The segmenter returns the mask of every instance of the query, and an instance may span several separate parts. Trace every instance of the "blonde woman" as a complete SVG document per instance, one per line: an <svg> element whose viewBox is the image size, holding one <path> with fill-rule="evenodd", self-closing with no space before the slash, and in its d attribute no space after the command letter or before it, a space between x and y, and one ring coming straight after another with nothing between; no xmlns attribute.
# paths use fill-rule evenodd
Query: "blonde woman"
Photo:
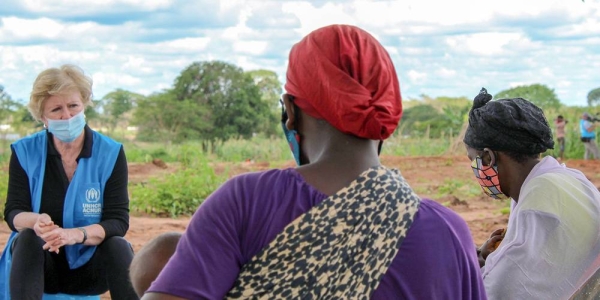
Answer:
<svg viewBox="0 0 600 300"><path fill-rule="evenodd" d="M127 187L127 163L122 145L94 131L86 125L84 110L92 102L92 81L78 66L64 65L59 68L52 68L42 71L34 82L28 107L32 116L43 124L43 130L20 140L11 145L12 154L10 159L8 191L4 214L7 224L13 231L0 260L0 292L4 299L41 299L43 294L98 295L110 290L113 299L138 299L128 279L128 267L134 254L128 242L123 237L129 228L129 201Z"/></svg>

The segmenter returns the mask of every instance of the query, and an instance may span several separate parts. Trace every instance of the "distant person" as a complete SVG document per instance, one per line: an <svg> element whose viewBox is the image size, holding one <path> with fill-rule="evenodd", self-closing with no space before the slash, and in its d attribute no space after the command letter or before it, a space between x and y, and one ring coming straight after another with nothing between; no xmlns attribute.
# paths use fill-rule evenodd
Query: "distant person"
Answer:
<svg viewBox="0 0 600 300"><path fill-rule="evenodd" d="M568 122L568 121L564 119L562 115L559 115L556 119L554 123L555 127L555 133L559 148L559 158L560 160L564 160L565 140L565 127Z"/></svg>
<svg viewBox="0 0 600 300"><path fill-rule="evenodd" d="M133 256L133 251L129 243L123 238L129 228L129 209L127 160L122 145L94 131L86 125L84 110L92 102L92 79L84 74L80 68L73 65L64 65L59 68L52 68L42 71L34 81L28 108L33 118L43 123L45 129L11 144L7 198L4 211L5 220L12 232L0 260L0 299L42 299L42 294L98 295L110 291L112 299L138 299L128 278L128 268Z"/></svg>
<svg viewBox="0 0 600 300"><path fill-rule="evenodd" d="M489 299L569 299L578 289L585 290L588 281L593 286L597 280L591 276L600 269L600 192L580 171L566 167L551 156L540 157L542 153L554 146L551 130L542 110L527 100L519 98L490 101L493 97L484 88L475 99L469 114L469 123L464 139L469 159L476 178L486 194L496 199L511 199L511 210L506 231L496 230L480 250L484 284ZM497 249L492 252L497 241L502 241Z"/></svg>
<svg viewBox="0 0 600 300"><path fill-rule="evenodd" d="M181 237L181 233L177 232L167 232L156 237L142 247L142 249L135 255L130 268L130 276L134 289L140 298L147 291L151 284L162 270L170 258L174 253L178 242Z"/></svg>
<svg viewBox="0 0 600 300"><path fill-rule="evenodd" d="M389 137L397 127L402 113L401 95L395 68L385 48L370 34L354 26L332 25L315 30L294 46L290 53L283 103L282 126L299 167L243 174L227 181L199 207L178 244L175 253L144 296L144 300L159 299L285 298L290 299L485 299L481 276L469 228L460 216L434 201L418 197L398 171L382 166L378 157L380 143Z"/></svg>
<svg viewBox="0 0 600 300"><path fill-rule="evenodd" d="M600 155L595 139L596 135L595 131L596 125L589 113L585 112L581 116L580 125L581 141L583 142L585 150L584 155L584 159L588 160L592 155L593 159L599 159Z"/></svg>

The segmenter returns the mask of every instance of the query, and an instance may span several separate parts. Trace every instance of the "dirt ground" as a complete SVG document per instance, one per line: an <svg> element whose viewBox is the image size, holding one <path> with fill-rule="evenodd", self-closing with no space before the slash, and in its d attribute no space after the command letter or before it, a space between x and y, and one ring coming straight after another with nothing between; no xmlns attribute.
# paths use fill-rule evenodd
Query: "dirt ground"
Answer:
<svg viewBox="0 0 600 300"><path fill-rule="evenodd" d="M491 232L498 228L505 227L508 220L508 215L501 212L505 204L486 196L481 193L468 198L459 198L453 193L445 193L440 189L450 181L474 186L474 189L479 189L471 171L470 164L466 156L407 157L383 156L382 163L387 166L399 169L412 187L418 192L421 197L429 198L444 204L457 213L466 221L471 231L475 243L479 245L485 241ZM130 229L126 237L133 245L136 250L140 248L152 237L164 232L173 231L183 231L188 223L190 218L171 219L167 218L131 217ZM173 171L177 167L169 166L165 169L149 164L130 164L130 181L138 182L150 176L159 176ZM269 168L269 162L249 162L237 164L217 164L214 168L217 173L227 172L230 176L249 171L265 170ZM600 188L600 161L564 160L567 166L581 170L596 186ZM4 232L5 227L1 227L0 235Z"/></svg>
<svg viewBox="0 0 600 300"><path fill-rule="evenodd" d="M477 184L473 177L469 162L465 156L406 157L382 156L382 163L387 166L399 169L412 187L422 197L429 198L444 204L457 213L466 221L471 231L475 243L481 245L493 230L506 226L508 219L508 215L501 212L505 204L480 193L461 199L443 187L454 181L456 189L462 189L464 185L471 185L478 189ZM189 221L188 217L176 219L132 216L130 220L130 229L126 236L136 251L152 238L161 233L172 231L184 231ZM152 163L139 164L131 163L129 167L129 177L131 182L141 182L153 176L159 177L176 170L177 166L169 165L165 168ZM217 173L227 172L229 176L250 171L264 170L270 167L269 162L247 162L235 164L217 164L213 166ZM567 166L581 170L596 186L600 188L600 161L564 160ZM0 247L3 248L10 232L4 221L0 225ZM293 166L291 162L284 167ZM105 295L102 299L110 299Z"/></svg>

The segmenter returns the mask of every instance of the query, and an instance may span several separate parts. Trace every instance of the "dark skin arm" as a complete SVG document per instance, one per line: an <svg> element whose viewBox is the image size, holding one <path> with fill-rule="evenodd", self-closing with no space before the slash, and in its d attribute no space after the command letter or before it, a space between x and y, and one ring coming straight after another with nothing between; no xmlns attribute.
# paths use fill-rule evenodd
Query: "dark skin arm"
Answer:
<svg viewBox="0 0 600 300"><path fill-rule="evenodd" d="M477 251L480 267L483 267L487 258L489 254L496 250L498 243L502 241L504 237L504 229L501 228L496 230L492 233L490 237Z"/></svg>

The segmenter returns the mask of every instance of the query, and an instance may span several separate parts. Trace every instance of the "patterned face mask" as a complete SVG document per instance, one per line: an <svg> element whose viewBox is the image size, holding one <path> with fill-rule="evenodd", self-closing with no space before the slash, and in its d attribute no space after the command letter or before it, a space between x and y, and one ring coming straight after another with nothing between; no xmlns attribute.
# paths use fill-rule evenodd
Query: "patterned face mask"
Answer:
<svg viewBox="0 0 600 300"><path fill-rule="evenodd" d="M471 166L473 170L474 174L483 190L485 194L493 198L502 200L504 199L508 199L508 196L504 194L501 190L498 177L497 165L495 164L492 166L483 166L482 160L478 155L472 162Z"/></svg>
<svg viewBox="0 0 600 300"><path fill-rule="evenodd" d="M300 159L300 145L299 147L300 138L299 134L294 130L288 130L284 121L283 123L282 121L282 126L284 133L286 139L290 147L290 149L295 160L298 166L302 165L301 164Z"/></svg>

